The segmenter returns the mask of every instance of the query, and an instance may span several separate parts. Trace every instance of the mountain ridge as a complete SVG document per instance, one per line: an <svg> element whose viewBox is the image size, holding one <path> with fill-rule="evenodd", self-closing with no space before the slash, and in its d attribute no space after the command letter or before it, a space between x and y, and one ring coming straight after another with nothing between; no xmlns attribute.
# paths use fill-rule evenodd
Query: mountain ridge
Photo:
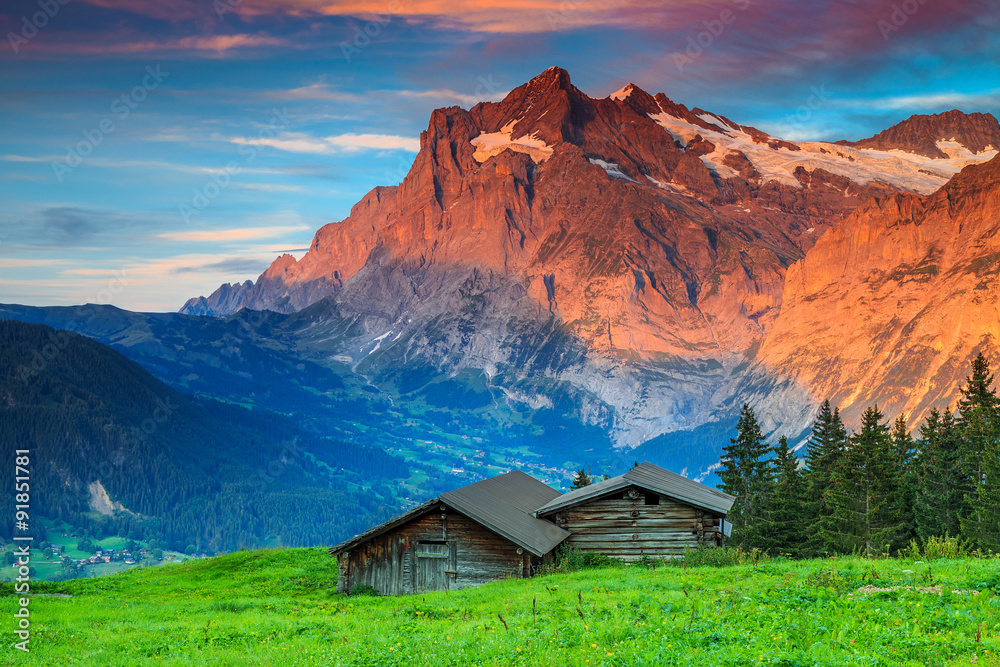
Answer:
<svg viewBox="0 0 1000 667"><path fill-rule="evenodd" d="M975 155L989 149L1000 150L1000 125L992 114L975 112L970 114L955 109L936 114L916 114L871 137L853 142L842 140L838 144L881 150L900 150L914 153L931 158L947 158L948 154L939 146L938 142L954 142Z"/></svg>
<svg viewBox="0 0 1000 667"><path fill-rule="evenodd" d="M634 446L663 433L693 428L733 409L731 391L762 345L781 309L787 267L806 256L818 237L871 198L903 192L927 194L943 186L963 165L992 157L991 152L935 158L818 142L790 142L697 108L691 109L631 86L612 97L592 99L574 87L565 71L552 67L498 101L433 111L411 170L398 186L378 187L364 196L344 221L323 226L302 259L282 255L252 285L209 297L204 303L227 304L216 315L238 307L293 313L312 308L324 354L347 360L376 383L393 381L394 365L422 364L448 376L466 370L483 372L513 401L542 399L546 381L568 382L591 397L575 411L580 420L610 429L619 445Z"/></svg>

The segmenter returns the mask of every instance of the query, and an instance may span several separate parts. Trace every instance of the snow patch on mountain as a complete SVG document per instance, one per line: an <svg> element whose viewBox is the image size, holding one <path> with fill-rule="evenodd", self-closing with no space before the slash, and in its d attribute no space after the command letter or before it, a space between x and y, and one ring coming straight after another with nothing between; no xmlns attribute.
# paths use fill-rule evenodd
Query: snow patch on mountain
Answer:
<svg viewBox="0 0 1000 667"><path fill-rule="evenodd" d="M520 119L509 121L499 132L482 133L470 141L476 149L472 157L480 163L508 149L517 152L526 153L537 163L543 161L552 155L553 148L533 134L516 138L512 138L513 127L518 123Z"/></svg>
<svg viewBox="0 0 1000 667"><path fill-rule="evenodd" d="M631 94L634 89L634 85L630 83L625 86L617 91L608 96L609 98L615 100L624 100Z"/></svg>
<svg viewBox="0 0 1000 667"><path fill-rule="evenodd" d="M784 146L775 147L754 141L754 137L708 113L699 114L699 118L723 131L714 131L663 112L649 116L684 147L698 135L715 145L715 151L701 156L707 168L721 179L737 176L737 172L725 164L726 156L732 151L744 153L765 182L772 181L795 187L803 187L794 174L798 166L810 170L820 169L846 177L861 185L866 185L873 181L887 183L901 189L927 195L936 190L967 165L984 162L998 154L993 146L976 155L957 142L943 139L936 144L949 158L931 158L899 150L885 151L855 148L826 142L791 142L800 149L794 150Z"/></svg>
<svg viewBox="0 0 1000 667"><path fill-rule="evenodd" d="M589 158L589 162L603 168L611 177L626 180L637 184L638 182L630 177L622 171L620 166L616 163L610 163L600 159L594 158Z"/></svg>

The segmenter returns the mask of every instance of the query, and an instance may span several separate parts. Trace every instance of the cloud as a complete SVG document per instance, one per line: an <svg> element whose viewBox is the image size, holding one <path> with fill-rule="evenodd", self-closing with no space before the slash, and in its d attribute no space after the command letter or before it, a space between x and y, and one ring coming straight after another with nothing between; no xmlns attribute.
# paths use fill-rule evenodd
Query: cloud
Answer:
<svg viewBox="0 0 1000 667"><path fill-rule="evenodd" d="M92 211L75 207L55 207L44 210L42 214L42 232L45 238L53 245L72 245L88 238L103 230L100 221L100 215Z"/></svg>
<svg viewBox="0 0 1000 667"><path fill-rule="evenodd" d="M233 138L231 143L266 146L289 152L329 155L341 153L348 153L366 150L395 150L413 152L419 151L419 140L415 138L392 135L365 133L360 134L349 133L318 138L302 133L288 132L274 138Z"/></svg>
<svg viewBox="0 0 1000 667"><path fill-rule="evenodd" d="M469 107L484 101L500 101L507 95L508 91L493 93L486 95L473 95L465 94L449 89L435 89L422 91L403 90L399 91L399 95L406 97L421 98L428 98L438 100L448 100L457 102L461 105Z"/></svg>
<svg viewBox="0 0 1000 667"><path fill-rule="evenodd" d="M161 233L156 237L164 240L190 242L246 241L278 237L288 233L302 231L309 229L306 225L296 225L292 226L277 226L258 228L242 228L218 230L189 231Z"/></svg>
<svg viewBox="0 0 1000 667"><path fill-rule="evenodd" d="M247 190L270 192L290 192L301 193L307 190L302 186L265 183L234 183L234 187Z"/></svg>
<svg viewBox="0 0 1000 667"><path fill-rule="evenodd" d="M842 104L849 107L882 110L928 110L944 110L954 108L962 108L966 111L974 111L985 108L995 107L1000 104L1000 89L982 93L962 93L956 92L907 95L869 99L847 100Z"/></svg>
<svg viewBox="0 0 1000 667"><path fill-rule="evenodd" d="M21 259L4 257L0 264L0 268L4 269L17 268L53 268L72 264L71 260L57 259Z"/></svg>
<svg viewBox="0 0 1000 667"><path fill-rule="evenodd" d="M71 205L49 205L36 208L30 206L23 210L0 212L0 238L7 234L2 243L26 250L43 247L48 253L57 248L82 253L96 252L107 255L113 252L111 248L131 247L148 243L149 234L163 229L165 224L173 224L174 220L161 212L142 210L110 210Z"/></svg>
<svg viewBox="0 0 1000 667"><path fill-rule="evenodd" d="M315 100L341 102L348 102L357 104L370 102L369 98L358 94L343 92L335 89L328 84L320 83L316 83L308 85L281 91L269 91L265 96L282 99Z"/></svg>
<svg viewBox="0 0 1000 667"><path fill-rule="evenodd" d="M11 154L0 155L0 161L19 162L50 162L65 156L36 157Z"/></svg>
<svg viewBox="0 0 1000 667"><path fill-rule="evenodd" d="M392 135L376 134L360 134L349 133L326 137L326 142L345 151L353 151L366 149L397 150L415 152L419 151L419 142L417 138Z"/></svg>
<svg viewBox="0 0 1000 667"><path fill-rule="evenodd" d="M285 40L266 35L236 34L232 35L219 35L196 37L189 37L181 39L176 42L177 47L184 49L209 50L222 52L237 48L264 46L277 46L286 44Z"/></svg>
<svg viewBox="0 0 1000 667"><path fill-rule="evenodd" d="M173 272L179 274L201 272L208 272L238 274L260 274L271 264L268 259L236 257L206 264L178 267Z"/></svg>
<svg viewBox="0 0 1000 667"><path fill-rule="evenodd" d="M198 166L155 160L114 159L97 157L89 157L86 161L87 167L94 168L120 169L131 170L144 169L173 171L187 174L204 175L218 175L229 173L224 166ZM64 155L52 155L35 157L12 154L0 155L0 161L49 164L66 159ZM241 166L240 173L263 175L287 174L300 175L310 173L303 171L291 171L286 168L270 167L251 167ZM286 189L299 186L271 186L261 185L257 187L251 184L238 185L247 189L268 189L290 191ZM233 142L227 137L221 137L217 140L229 143ZM51 176L51 169L46 169L46 175ZM317 167L313 171L320 172L321 168ZM159 137L151 140L161 140Z"/></svg>
<svg viewBox="0 0 1000 667"><path fill-rule="evenodd" d="M75 34L63 32L66 38L58 40L47 40L38 45L32 44L33 50L41 50L56 54L75 54L90 55L165 52L188 52L197 51L200 58L207 55L224 56L229 52L244 49L267 47L286 47L294 44L285 38L261 33L257 34L201 35L182 37L166 37L157 34L137 35L138 39L123 39L117 34L104 34L100 39L92 35L85 35L78 38Z"/></svg>
<svg viewBox="0 0 1000 667"><path fill-rule="evenodd" d="M458 29L479 32L529 34L582 27L618 24L640 25L666 8L681 8L695 4L693 0L474 0L457 4L452 0L331 0L243 0L226 3L227 16L237 15L245 24L261 24L268 16L278 23L296 19L305 22L314 22L321 17L342 17L377 23L382 28L395 21L424 21L445 29ZM181 0L165 4L148 2L144 0L84 0L90 4L166 21L216 21L219 17L212 3Z"/></svg>

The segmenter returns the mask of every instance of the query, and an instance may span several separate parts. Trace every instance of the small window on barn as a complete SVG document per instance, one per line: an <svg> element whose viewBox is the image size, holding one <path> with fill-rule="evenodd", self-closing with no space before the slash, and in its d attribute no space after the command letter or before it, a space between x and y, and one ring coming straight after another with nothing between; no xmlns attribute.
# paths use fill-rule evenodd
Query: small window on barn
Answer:
<svg viewBox="0 0 1000 667"><path fill-rule="evenodd" d="M448 558L450 554L449 544L444 541L419 541L415 551L415 556L423 558Z"/></svg>
<svg viewBox="0 0 1000 667"><path fill-rule="evenodd" d="M645 505L659 505L660 501L660 496L656 494L647 492L645 495Z"/></svg>

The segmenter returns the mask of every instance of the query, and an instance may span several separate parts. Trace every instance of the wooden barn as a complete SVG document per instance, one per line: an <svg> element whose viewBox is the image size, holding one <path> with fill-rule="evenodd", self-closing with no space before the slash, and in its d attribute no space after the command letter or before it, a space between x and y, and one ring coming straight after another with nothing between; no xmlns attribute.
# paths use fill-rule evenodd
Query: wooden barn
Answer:
<svg viewBox="0 0 1000 667"><path fill-rule="evenodd" d="M663 557L682 555L684 548L722 544L724 519L734 500L731 496L651 464L643 463L622 475L563 494L518 470L445 493L328 550L338 561L338 592L348 593L361 585L371 586L381 595L398 595L423 591L457 589L512 577L530 577L563 541L581 550L600 553L631 562L646 556Z"/></svg>
<svg viewBox="0 0 1000 667"><path fill-rule="evenodd" d="M568 532L547 521L533 516L533 511L559 496L559 492L520 471L513 471L441 495L412 509L408 512L330 549L330 554L337 557L339 573L337 592L349 592L359 585L370 585L382 595L398 595L430 590L457 589L506 578L530 576L546 556L569 536Z"/></svg>
<svg viewBox="0 0 1000 667"><path fill-rule="evenodd" d="M569 492L551 500L536 511L536 516L547 519L569 532L568 543L583 551L595 552L627 561L636 561L644 556L665 557L683 555L685 547L713 546L721 544L724 539L724 518L735 500L732 496L644 461L624 474Z"/></svg>

